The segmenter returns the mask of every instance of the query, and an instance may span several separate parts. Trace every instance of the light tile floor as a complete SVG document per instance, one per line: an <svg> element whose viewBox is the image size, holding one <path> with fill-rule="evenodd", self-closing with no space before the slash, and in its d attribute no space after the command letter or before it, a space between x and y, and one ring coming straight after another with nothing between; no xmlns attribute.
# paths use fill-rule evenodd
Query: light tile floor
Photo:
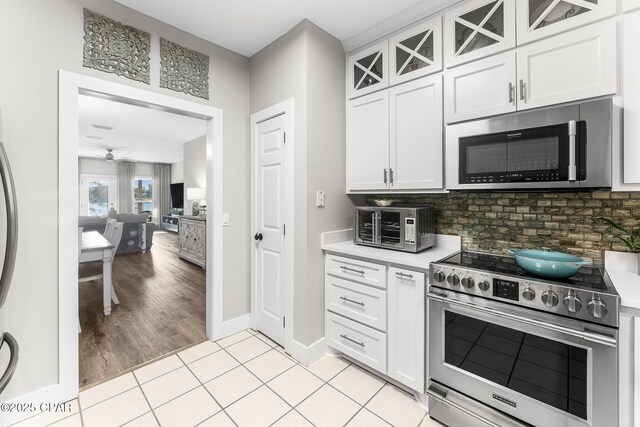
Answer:
<svg viewBox="0 0 640 427"><path fill-rule="evenodd" d="M228 426L249 427L303 427L307 426L328 427L338 426L359 427L395 426L400 427L433 427L441 425L432 420L411 396L382 379L340 358L326 357L306 368L284 353L283 349L263 335L252 330L245 330L215 343L206 342L84 391L72 403L70 412L41 414L15 425L21 427L109 427L113 426L142 427L224 427Z"/></svg>

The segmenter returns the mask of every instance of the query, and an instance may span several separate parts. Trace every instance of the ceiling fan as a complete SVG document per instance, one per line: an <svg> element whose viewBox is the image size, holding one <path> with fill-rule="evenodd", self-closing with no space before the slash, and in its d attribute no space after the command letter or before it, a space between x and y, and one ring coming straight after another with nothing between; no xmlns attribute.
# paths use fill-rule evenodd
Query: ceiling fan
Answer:
<svg viewBox="0 0 640 427"><path fill-rule="evenodd" d="M107 154L103 156L103 155L98 154L94 155L101 158L107 162L121 161L136 162L138 161L130 159L124 157L120 158L116 158L113 153L114 150L111 148L106 148Z"/></svg>

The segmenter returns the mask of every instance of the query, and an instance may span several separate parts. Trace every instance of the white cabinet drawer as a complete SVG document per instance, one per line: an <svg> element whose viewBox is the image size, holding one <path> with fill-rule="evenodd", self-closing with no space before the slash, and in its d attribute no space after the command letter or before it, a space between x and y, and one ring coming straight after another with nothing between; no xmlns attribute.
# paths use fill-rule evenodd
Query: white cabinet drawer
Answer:
<svg viewBox="0 0 640 427"><path fill-rule="evenodd" d="M369 262L346 258L331 254L327 254L325 258L325 273L338 277L362 283L379 288L386 288L386 266Z"/></svg>
<svg viewBox="0 0 640 427"><path fill-rule="evenodd" d="M387 335L383 333L330 312L326 312L328 345L337 350L380 372L386 372Z"/></svg>
<svg viewBox="0 0 640 427"><path fill-rule="evenodd" d="M327 275L325 277L326 301L326 309L334 312L377 329L384 331L386 330L386 291Z"/></svg>

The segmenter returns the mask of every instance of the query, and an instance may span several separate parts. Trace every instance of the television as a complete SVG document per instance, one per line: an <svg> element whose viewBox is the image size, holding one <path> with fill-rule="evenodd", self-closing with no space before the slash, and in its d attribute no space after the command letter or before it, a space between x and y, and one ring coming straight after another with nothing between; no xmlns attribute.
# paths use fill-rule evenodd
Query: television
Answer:
<svg viewBox="0 0 640 427"><path fill-rule="evenodd" d="M184 183L175 183L170 185L171 196L171 200L172 208L180 209L184 209Z"/></svg>

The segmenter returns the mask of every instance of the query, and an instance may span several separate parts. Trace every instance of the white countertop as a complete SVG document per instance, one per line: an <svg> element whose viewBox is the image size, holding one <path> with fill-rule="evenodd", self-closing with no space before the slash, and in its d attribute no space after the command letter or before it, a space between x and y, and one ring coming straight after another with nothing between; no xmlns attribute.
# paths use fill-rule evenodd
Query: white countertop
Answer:
<svg viewBox="0 0 640 427"><path fill-rule="evenodd" d="M638 273L638 254L621 252L605 251L605 268L616 290L621 298L621 305L625 307L640 310L640 276Z"/></svg>
<svg viewBox="0 0 640 427"><path fill-rule="evenodd" d="M411 253L353 244L353 233L352 229L330 232L322 234L322 250L332 253L358 257L410 267L426 270L430 269L428 263L439 260L456 252L461 249L461 239L459 236L441 235L436 235L436 246L416 254Z"/></svg>

